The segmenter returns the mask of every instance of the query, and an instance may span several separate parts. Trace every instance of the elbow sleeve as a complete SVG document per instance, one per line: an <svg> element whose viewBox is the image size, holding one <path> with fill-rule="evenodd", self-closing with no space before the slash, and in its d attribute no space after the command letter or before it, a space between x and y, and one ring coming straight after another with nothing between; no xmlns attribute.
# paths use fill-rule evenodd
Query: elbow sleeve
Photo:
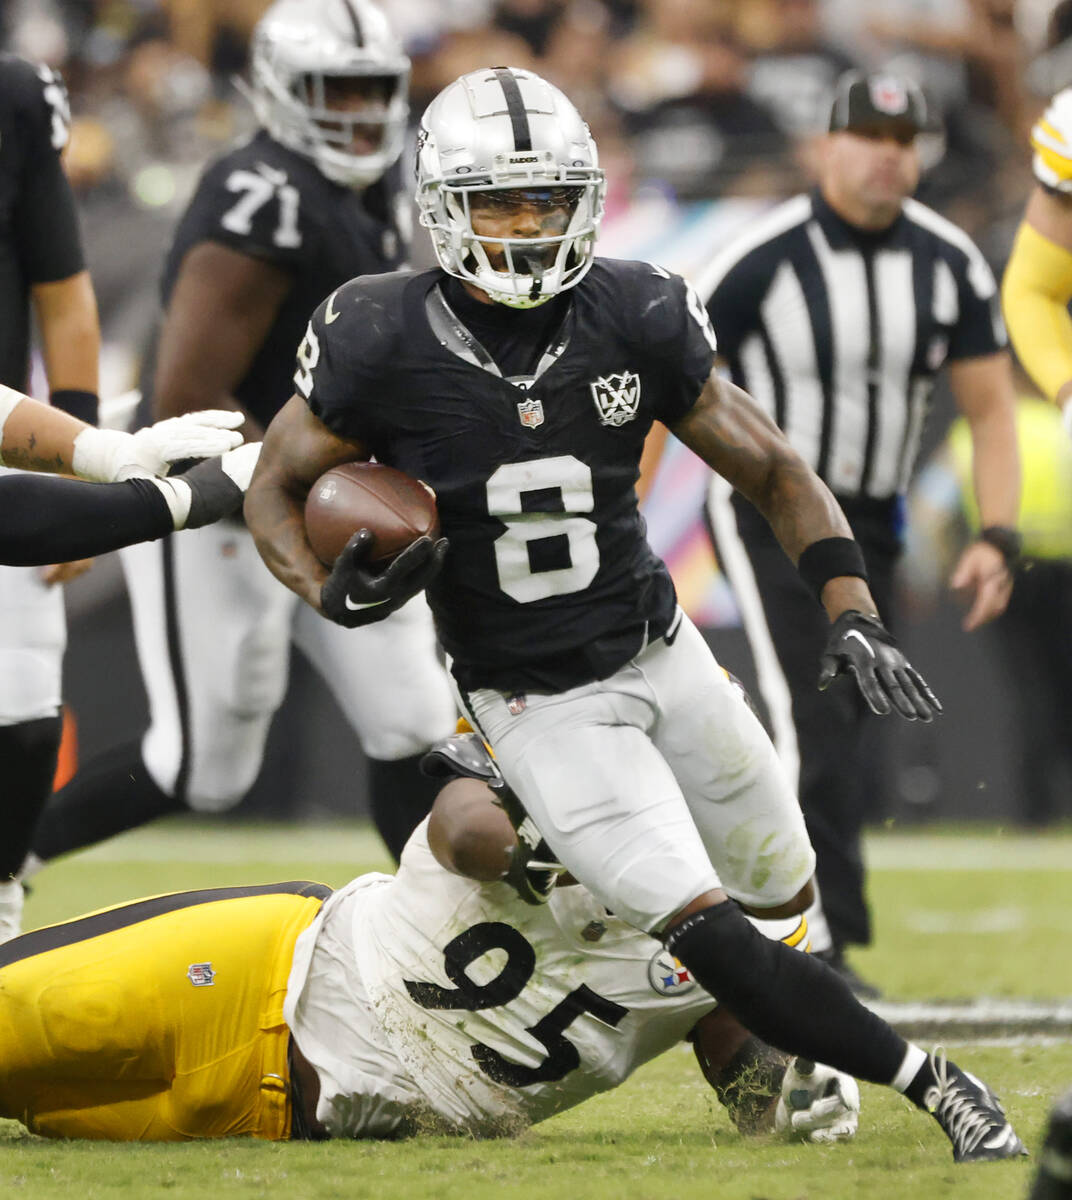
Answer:
<svg viewBox="0 0 1072 1200"><path fill-rule="evenodd" d="M1072 252L1046 238L1025 222L1020 226L1003 279L1002 298L1006 324L1015 350L1026 371L1049 398L1054 399L1062 386L1072 380L1072 321L1067 307L1072 296Z"/></svg>

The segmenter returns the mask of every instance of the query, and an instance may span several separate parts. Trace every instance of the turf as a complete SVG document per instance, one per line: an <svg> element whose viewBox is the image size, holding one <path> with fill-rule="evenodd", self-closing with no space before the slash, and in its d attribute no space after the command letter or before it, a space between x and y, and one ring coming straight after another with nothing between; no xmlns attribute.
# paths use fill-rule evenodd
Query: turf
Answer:
<svg viewBox="0 0 1072 1200"><path fill-rule="evenodd" d="M864 1086L860 1135L854 1143L835 1147L797 1146L773 1138L743 1139L730 1125L699 1075L689 1051L682 1046L650 1064L621 1088L533 1129L514 1141L486 1142L440 1138L389 1144L257 1144L240 1142L162 1146L51 1143L26 1136L15 1123L0 1123L0 1196L96 1198L286 1196L288 1200L384 1197L412 1200L552 1195L620 1200L686 1196L722 1200L928 1200L947 1197L995 1200L1024 1197L1033 1166L1029 1161L956 1167L938 1127L887 1090ZM1072 830L1033 837L953 831L919 837L884 833L869 839L877 945L854 959L860 971L904 999L965 999L981 994L1067 1001L1072 994ZM39 877L27 907L28 927L156 891L288 878L317 878L336 885L362 870L387 867L375 841L359 826L323 831L174 824L136 834L54 866ZM1000 1092L1021 1135L1037 1149L1051 1098L1072 1083L1072 1043L1057 1036L1044 1041L951 1045L952 1055L984 1076Z"/></svg>

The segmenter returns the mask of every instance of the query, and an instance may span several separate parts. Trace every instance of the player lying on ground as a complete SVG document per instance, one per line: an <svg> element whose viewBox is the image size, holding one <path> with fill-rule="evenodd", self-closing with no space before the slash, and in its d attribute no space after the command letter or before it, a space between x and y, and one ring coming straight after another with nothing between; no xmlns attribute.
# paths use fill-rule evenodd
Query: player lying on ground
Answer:
<svg viewBox="0 0 1072 1200"><path fill-rule="evenodd" d="M9 565L42 565L93 556L139 541L157 539L173 531L206 525L239 508L260 446L240 446L240 413L205 411L159 423L136 434L94 428L63 411L38 402L11 389L0 387L0 465L31 471L69 473L108 487L75 480L12 475L0 478L0 562ZM161 478L174 462L196 457L211 459L174 479Z"/></svg>
<svg viewBox="0 0 1072 1200"><path fill-rule="evenodd" d="M419 138L417 204L433 238L440 269L352 280L319 307L298 352L297 395L273 418L245 505L246 521L269 568L315 608L342 625L372 622L425 588L463 703L497 756L500 769L559 860L611 912L663 942L705 988L770 1045L900 1091L939 1120L959 1162L1016 1156L1024 1149L990 1090L952 1063L936 1062L863 1006L830 967L758 933L742 913L790 922L813 901L814 857L796 796L762 727L727 680L699 632L677 605L672 580L647 543L633 488L646 433L659 420L757 507L825 610L832 628L821 662L820 687L850 673L873 711L929 721L941 706L880 621L859 547L834 497L752 399L713 370L716 334L690 285L655 265L594 257L606 185L587 126L564 94L527 70L502 67L475 71L446 87L424 113ZM308 545L302 511L310 486L328 467L372 457L425 480L435 493L445 546L425 537L375 575L366 562L368 543L354 543L329 574Z"/></svg>
<svg viewBox="0 0 1072 1200"><path fill-rule="evenodd" d="M47 1136L166 1140L248 1135L262 1138L375 1137L448 1130L493 1136L514 1132L619 1084L638 1066L684 1039L692 1040L701 1068L742 1130L779 1128L820 1141L853 1136L860 1098L854 1080L820 1066L804 1078L739 1026L657 942L612 916L580 885L555 887L546 904L528 904L501 878L518 846L510 823L480 780L456 777L442 789L431 816L408 842L397 876L363 875L330 897L322 885L297 883L185 893L145 900L24 935L0 947L0 1112ZM525 863L518 861L510 874L520 882Z"/></svg>

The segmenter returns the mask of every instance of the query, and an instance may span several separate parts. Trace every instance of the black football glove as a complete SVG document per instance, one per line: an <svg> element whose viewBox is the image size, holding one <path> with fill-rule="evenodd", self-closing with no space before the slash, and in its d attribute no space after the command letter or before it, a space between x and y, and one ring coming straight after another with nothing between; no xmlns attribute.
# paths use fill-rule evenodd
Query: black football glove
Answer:
<svg viewBox="0 0 1072 1200"><path fill-rule="evenodd" d="M877 715L887 715L894 709L906 719L930 721L944 709L921 675L910 665L894 639L878 617L866 615L856 610L848 610L840 615L834 623L822 656L818 687L824 691L840 673L851 672L866 702Z"/></svg>
<svg viewBox="0 0 1072 1200"><path fill-rule="evenodd" d="M425 588L440 570L448 548L447 538L435 540L427 536L416 539L378 572L365 564L375 536L367 528L354 533L335 562L331 573L322 585L320 599L322 614L341 625L350 628L371 624L384 619Z"/></svg>
<svg viewBox="0 0 1072 1200"><path fill-rule="evenodd" d="M509 863L501 880L514 888L522 900L531 905L539 905L547 902L564 867L558 863L537 828L508 784L480 736L473 732L455 734L434 745L420 760L421 771L431 777L445 779L461 777L480 779L492 789L495 801L505 812L516 832L518 841L511 849Z"/></svg>

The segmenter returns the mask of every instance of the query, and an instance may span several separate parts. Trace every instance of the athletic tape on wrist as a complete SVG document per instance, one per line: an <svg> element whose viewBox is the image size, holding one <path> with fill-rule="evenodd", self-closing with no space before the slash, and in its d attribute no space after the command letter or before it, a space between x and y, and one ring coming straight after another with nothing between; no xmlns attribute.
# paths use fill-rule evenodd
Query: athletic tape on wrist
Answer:
<svg viewBox="0 0 1072 1200"><path fill-rule="evenodd" d="M153 477L146 481L150 484L155 485L162 495L171 513L175 531L182 530L189 516L192 500L192 489L182 478L170 479Z"/></svg>
<svg viewBox="0 0 1072 1200"><path fill-rule="evenodd" d="M830 579L845 576L853 576L868 580L868 574L860 546L853 538L828 537L809 544L801 554L797 565L800 575L821 603L823 588Z"/></svg>

